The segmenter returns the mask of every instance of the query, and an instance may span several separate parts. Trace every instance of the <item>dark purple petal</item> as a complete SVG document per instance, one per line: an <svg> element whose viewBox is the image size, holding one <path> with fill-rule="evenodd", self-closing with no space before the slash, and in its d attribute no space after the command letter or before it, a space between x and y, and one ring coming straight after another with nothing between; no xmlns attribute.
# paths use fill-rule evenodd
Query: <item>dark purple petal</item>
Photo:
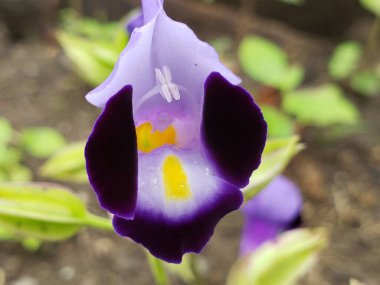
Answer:
<svg viewBox="0 0 380 285"><path fill-rule="evenodd" d="M216 225L221 218L230 212L239 208L243 200L241 191L237 188L229 183L223 182L221 187L218 191L219 195L209 202L207 206L196 212L190 217L175 221L166 218L148 210L143 210L137 207L134 220L126 220L114 215L113 222L116 232L122 236L130 237L136 242L141 244L149 250L152 255L171 263L180 263L182 259L183 254L190 252L199 253L210 239Z"/></svg>
<svg viewBox="0 0 380 285"><path fill-rule="evenodd" d="M303 220L302 215L300 212L293 220L289 221L289 223L287 224L285 229L286 231L296 229L302 227L303 223Z"/></svg>
<svg viewBox="0 0 380 285"><path fill-rule="evenodd" d="M241 87L233 85L218 73L214 72L207 78L205 85L205 94L203 111L202 136L207 153L211 159L215 161L221 177L241 188L247 185L252 172L259 166L261 159L261 155L265 145L267 130L267 125L260 110L249 93Z"/></svg>
<svg viewBox="0 0 380 285"><path fill-rule="evenodd" d="M102 113L96 122L92 133L89 138L85 149L86 167L90 182L97 195L100 205L108 211L116 215L129 219L134 217L137 195L137 143L136 134L132 111L132 86L125 86L115 95L109 99Z"/></svg>

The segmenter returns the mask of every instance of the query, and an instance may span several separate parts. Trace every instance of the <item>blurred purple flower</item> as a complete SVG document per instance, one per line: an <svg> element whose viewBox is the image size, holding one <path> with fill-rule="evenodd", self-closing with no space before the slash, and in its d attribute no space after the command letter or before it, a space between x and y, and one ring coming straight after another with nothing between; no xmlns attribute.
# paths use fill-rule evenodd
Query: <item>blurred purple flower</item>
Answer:
<svg viewBox="0 0 380 285"><path fill-rule="evenodd" d="M295 228L300 225L301 220L302 200L301 194L297 186L291 181L284 176L279 176L255 197L251 200L242 208L245 218L245 223L242 233L240 251L242 255L246 255L252 252L265 242L274 239L282 232Z"/></svg>
<svg viewBox="0 0 380 285"><path fill-rule="evenodd" d="M252 171L258 167L266 138L266 124L259 109L248 92L237 85L241 80L220 63L218 56L212 47L198 39L191 29L182 23L173 21L164 13L161 0L142 0L144 25L134 28L129 43L121 55L112 73L106 81L86 96L89 102L103 109L88 140L85 151L87 170L90 182L97 195L100 205L112 214L114 227L119 235L128 237L143 245L154 255L169 262L180 262L185 252L200 252L212 235L215 226L224 215L239 208L242 202L241 188L247 185Z"/></svg>
<svg viewBox="0 0 380 285"><path fill-rule="evenodd" d="M143 13L140 11L138 11L138 12L131 16L131 17L127 23L127 25L126 27L129 34L133 34L132 33L135 28L138 28L144 25L144 20Z"/></svg>

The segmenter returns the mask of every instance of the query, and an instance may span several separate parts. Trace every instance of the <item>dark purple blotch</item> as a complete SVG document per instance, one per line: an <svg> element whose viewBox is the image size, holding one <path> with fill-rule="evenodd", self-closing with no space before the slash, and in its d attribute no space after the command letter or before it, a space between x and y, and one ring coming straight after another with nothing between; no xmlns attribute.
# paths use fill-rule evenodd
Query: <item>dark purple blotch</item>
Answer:
<svg viewBox="0 0 380 285"><path fill-rule="evenodd" d="M124 87L112 97L108 101L102 113L99 117L87 142L85 149L86 166L89 180L93 188L96 193L100 204L103 208L111 213L130 220L134 217L137 197L137 141L132 109L132 87L129 85Z"/></svg>
<svg viewBox="0 0 380 285"><path fill-rule="evenodd" d="M259 108L255 103L251 95L243 88L230 83L219 73L213 72L208 77L205 84L205 92L202 127L201 131L203 140L208 156L215 162L221 177L241 188L245 187L249 183L249 179L253 171L259 166L261 159L261 155L264 148L267 134L267 125Z"/></svg>

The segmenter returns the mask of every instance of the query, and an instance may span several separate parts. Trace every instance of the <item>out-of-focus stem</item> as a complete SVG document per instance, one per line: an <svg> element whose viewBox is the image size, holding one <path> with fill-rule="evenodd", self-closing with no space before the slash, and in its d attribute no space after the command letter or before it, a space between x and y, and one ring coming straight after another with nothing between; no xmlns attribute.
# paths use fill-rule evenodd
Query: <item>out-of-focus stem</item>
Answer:
<svg viewBox="0 0 380 285"><path fill-rule="evenodd" d="M87 218L84 223L85 223L85 225L95 228L103 230L112 231L114 230L112 224L111 219L98 216L91 214L89 214Z"/></svg>
<svg viewBox="0 0 380 285"><path fill-rule="evenodd" d="M149 252L146 252L147 259L149 263L156 285L170 285L170 281L164 266L163 261L160 260L151 255Z"/></svg>

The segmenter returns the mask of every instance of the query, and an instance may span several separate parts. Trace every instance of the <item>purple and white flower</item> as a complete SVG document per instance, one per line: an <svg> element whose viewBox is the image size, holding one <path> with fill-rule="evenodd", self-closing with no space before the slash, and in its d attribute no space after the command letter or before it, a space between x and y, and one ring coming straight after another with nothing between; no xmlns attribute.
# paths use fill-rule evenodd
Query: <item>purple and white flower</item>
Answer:
<svg viewBox="0 0 380 285"><path fill-rule="evenodd" d="M134 28L129 42L108 79L85 97L89 102L103 109L88 140L85 151L87 172L92 186L102 207L113 214L113 224L117 234L130 238L146 247L153 255L169 262L180 262L184 253L201 251L212 235L217 222L226 214L239 208L243 200L241 189L248 184L252 171L258 167L265 143L267 126L259 109L248 92L238 85L242 81L221 63L214 49L200 40L185 24L173 21L164 13L162 0L142 0L143 26Z"/></svg>
<svg viewBox="0 0 380 285"><path fill-rule="evenodd" d="M282 232L296 228L301 223L302 197L298 188L294 183L284 176L277 176L270 184L251 200L242 208L245 218L245 223L242 234L240 248L241 255L244 256L251 253L264 243L274 239Z"/></svg>

